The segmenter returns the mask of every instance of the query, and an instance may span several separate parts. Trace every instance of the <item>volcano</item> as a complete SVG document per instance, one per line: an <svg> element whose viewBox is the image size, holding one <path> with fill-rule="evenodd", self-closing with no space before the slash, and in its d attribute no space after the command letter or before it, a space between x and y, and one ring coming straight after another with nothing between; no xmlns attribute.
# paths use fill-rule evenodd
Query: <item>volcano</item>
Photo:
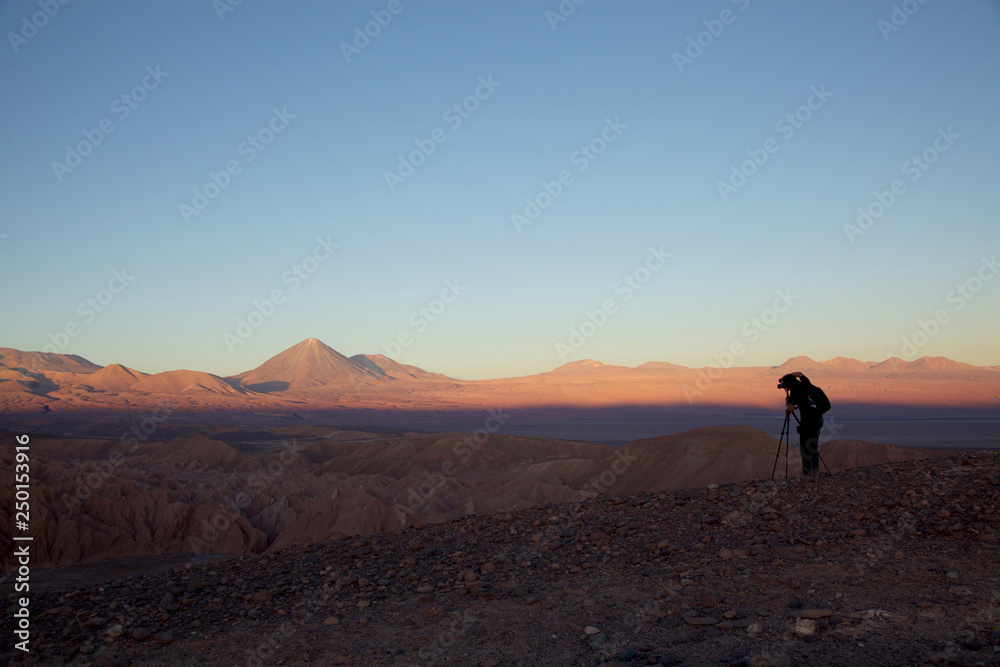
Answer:
<svg viewBox="0 0 1000 667"><path fill-rule="evenodd" d="M292 388L299 389L321 387L350 388L359 384L368 385L386 380L385 374L352 360L315 338L309 338L272 357L256 368L233 377L252 391L274 392Z"/></svg>

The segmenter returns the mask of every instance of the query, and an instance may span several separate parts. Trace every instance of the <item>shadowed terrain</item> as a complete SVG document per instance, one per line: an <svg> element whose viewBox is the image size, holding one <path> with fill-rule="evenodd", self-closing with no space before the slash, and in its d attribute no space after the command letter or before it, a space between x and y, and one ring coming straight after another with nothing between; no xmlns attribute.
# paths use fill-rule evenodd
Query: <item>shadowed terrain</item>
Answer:
<svg viewBox="0 0 1000 667"><path fill-rule="evenodd" d="M444 523L285 549L221 562L197 562L174 571L34 594L36 637L32 654L18 656L18 664L177 664L488 665L849 665L1000 664L1000 583L996 567L1000 526L1000 454L980 453L874 465L814 479L739 482L619 497L601 497L455 519ZM692 438L709 444L723 435L718 432ZM517 459L517 443L507 444L507 457ZM11 618L3 617L3 632L10 633Z"/></svg>
<svg viewBox="0 0 1000 667"><path fill-rule="evenodd" d="M721 484L769 477L779 449L776 439L752 427L716 427L636 441L622 448L585 442L478 433L388 435L314 427L226 429L154 442L56 438L40 438L32 441L34 558L36 565L58 565L128 556L179 553L248 554L450 520L456 517L580 500L601 495L632 495L712 483ZM943 455L932 451L836 440L823 448L824 458L833 469ZM13 485L0 486L0 510L13 510ZM12 554L11 525L0 527L0 544ZM796 448L789 455L789 475L799 475L802 465ZM8 447L0 454L5 472L13 469L13 453ZM775 476L784 477L783 460Z"/></svg>

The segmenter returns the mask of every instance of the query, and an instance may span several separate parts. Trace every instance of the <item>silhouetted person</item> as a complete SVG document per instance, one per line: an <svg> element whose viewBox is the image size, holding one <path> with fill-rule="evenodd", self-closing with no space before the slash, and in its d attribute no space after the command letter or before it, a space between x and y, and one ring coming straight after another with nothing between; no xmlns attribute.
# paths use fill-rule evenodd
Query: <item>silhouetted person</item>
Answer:
<svg viewBox="0 0 1000 667"><path fill-rule="evenodd" d="M829 409L829 403L822 391L816 387L800 372L794 372L782 377L780 383L788 391L786 409L791 412L798 408L800 422L797 430L800 436L800 450L802 458L803 475L816 475L819 470L819 436L824 423L822 413ZM826 405L816 405L818 400Z"/></svg>

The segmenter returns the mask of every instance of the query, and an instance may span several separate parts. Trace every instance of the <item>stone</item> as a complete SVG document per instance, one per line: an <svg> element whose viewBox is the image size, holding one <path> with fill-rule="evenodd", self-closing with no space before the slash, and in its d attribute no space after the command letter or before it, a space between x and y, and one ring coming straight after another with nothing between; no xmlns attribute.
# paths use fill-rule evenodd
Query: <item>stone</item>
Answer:
<svg viewBox="0 0 1000 667"><path fill-rule="evenodd" d="M748 667L791 667L791 660L789 656L782 654L761 653L753 656L747 662Z"/></svg>
<svg viewBox="0 0 1000 667"><path fill-rule="evenodd" d="M684 617L684 621L689 625L702 626L714 626L719 622L715 619L710 617L700 616L692 616L688 617Z"/></svg>
<svg viewBox="0 0 1000 667"><path fill-rule="evenodd" d="M723 547L720 550L718 555L720 559L724 560L728 560L733 558L733 552L727 548Z"/></svg>
<svg viewBox="0 0 1000 667"><path fill-rule="evenodd" d="M809 637L815 634L817 629L817 624L815 620L809 619L799 619L793 627L792 632L797 636L801 638Z"/></svg>
<svg viewBox="0 0 1000 667"><path fill-rule="evenodd" d="M124 628L122 624L115 624L106 629L106 634L111 637L116 638L124 634Z"/></svg>
<svg viewBox="0 0 1000 667"><path fill-rule="evenodd" d="M172 634L168 632L160 632L153 635L153 641L157 643L166 645L171 643L175 640Z"/></svg>
<svg viewBox="0 0 1000 667"><path fill-rule="evenodd" d="M595 635L600 633L599 629L593 626L586 626L584 629L585 634L590 635Z"/></svg>
<svg viewBox="0 0 1000 667"><path fill-rule="evenodd" d="M973 636L965 639L962 643L963 648L972 651L978 651L985 647L984 645L977 637Z"/></svg>
<svg viewBox="0 0 1000 667"><path fill-rule="evenodd" d="M143 627L138 627L133 630L131 634L133 639L137 641L143 641L148 640L151 636L150 631Z"/></svg>
<svg viewBox="0 0 1000 667"><path fill-rule="evenodd" d="M325 618L323 622L324 626L334 626L340 623L339 619L335 616L330 616Z"/></svg>
<svg viewBox="0 0 1000 667"><path fill-rule="evenodd" d="M829 617L833 615L832 609L801 609L796 614L799 618L808 619L819 619Z"/></svg>
<svg viewBox="0 0 1000 667"><path fill-rule="evenodd" d="M762 626L758 623L750 623L746 628L746 633L751 636L752 636L762 633Z"/></svg>

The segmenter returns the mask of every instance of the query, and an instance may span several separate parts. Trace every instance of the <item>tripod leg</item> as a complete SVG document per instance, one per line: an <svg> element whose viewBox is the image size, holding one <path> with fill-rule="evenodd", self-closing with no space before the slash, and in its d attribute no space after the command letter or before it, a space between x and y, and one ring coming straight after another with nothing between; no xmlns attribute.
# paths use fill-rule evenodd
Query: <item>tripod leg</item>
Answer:
<svg viewBox="0 0 1000 667"><path fill-rule="evenodd" d="M824 467L826 468L827 472L832 477L832 473L829 468L825 461L821 455L821 454L817 453L821 462L822 462Z"/></svg>
<svg viewBox="0 0 1000 667"><path fill-rule="evenodd" d="M786 444L785 471L785 479L787 480L789 476L788 473L788 464L790 444L790 433L791 433L789 420L789 416L795 414L790 412L786 412L786 423L787 427ZM798 418L796 415L796 422L798 422Z"/></svg>
<svg viewBox="0 0 1000 667"><path fill-rule="evenodd" d="M786 452L785 461L785 480L788 480L789 477L788 472L789 459L790 439L790 429L786 439L786 443L785 454Z"/></svg>
<svg viewBox="0 0 1000 667"><path fill-rule="evenodd" d="M781 450L782 440L785 440L786 436L789 432L789 413L786 411L785 417L776 452L775 459L772 470L771 479L773 480ZM786 480L787 478L787 472L788 440L785 441L786 447Z"/></svg>
<svg viewBox="0 0 1000 667"><path fill-rule="evenodd" d="M776 452L775 459L772 469L771 478L773 480L776 469L777 464L780 454L781 446L784 435L784 429L778 439L779 440Z"/></svg>

